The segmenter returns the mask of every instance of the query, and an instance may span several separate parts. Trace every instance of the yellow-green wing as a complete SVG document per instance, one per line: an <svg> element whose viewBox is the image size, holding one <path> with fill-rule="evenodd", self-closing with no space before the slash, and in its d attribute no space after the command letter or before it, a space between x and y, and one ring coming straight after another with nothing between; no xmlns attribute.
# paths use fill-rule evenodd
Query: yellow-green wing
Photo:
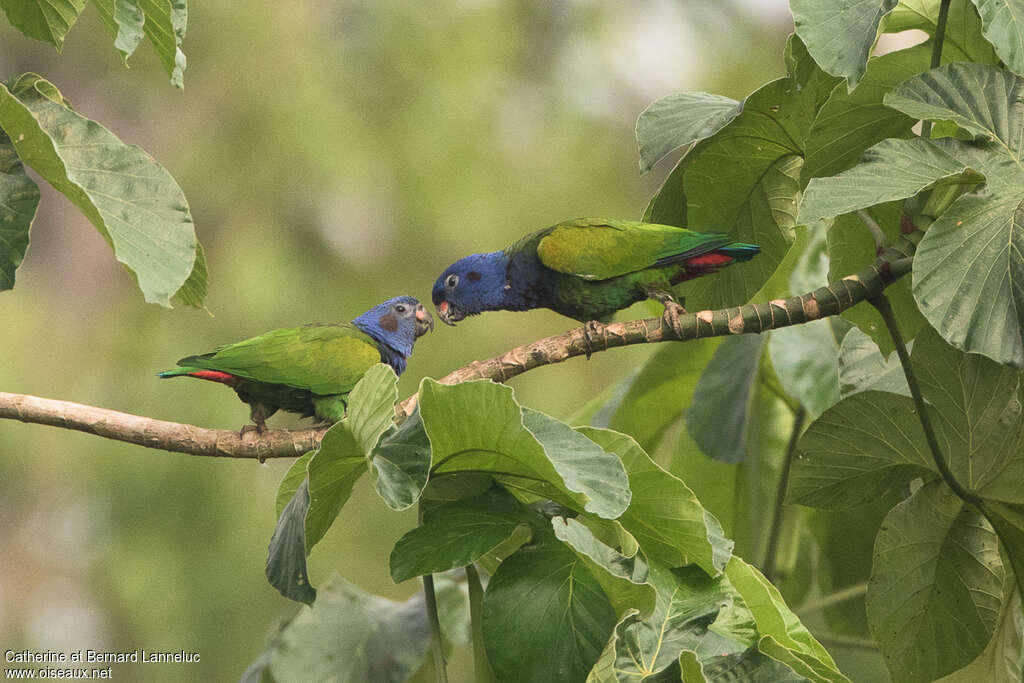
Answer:
<svg viewBox="0 0 1024 683"><path fill-rule="evenodd" d="M322 395L348 393L371 366L381 361L380 352L374 340L357 328L348 323L312 325L275 330L241 342L220 347L214 353L180 359L178 364L187 367L222 371L251 380L300 388Z"/></svg>
<svg viewBox="0 0 1024 683"><path fill-rule="evenodd" d="M537 253L542 263L553 270L591 280L602 280L649 268L682 261L711 251L731 242L730 236L719 233L702 233L672 226L610 219L577 219L554 226L538 243Z"/></svg>

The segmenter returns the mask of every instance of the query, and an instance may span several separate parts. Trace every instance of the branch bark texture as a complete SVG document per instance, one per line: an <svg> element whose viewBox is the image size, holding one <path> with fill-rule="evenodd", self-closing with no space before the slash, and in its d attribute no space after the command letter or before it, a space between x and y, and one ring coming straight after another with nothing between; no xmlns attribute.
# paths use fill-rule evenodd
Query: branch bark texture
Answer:
<svg viewBox="0 0 1024 683"><path fill-rule="evenodd" d="M681 317L681 334L659 317L597 325L589 340L581 327L525 345L484 361L475 361L438 380L445 385L480 379L503 382L537 367L563 362L569 358L629 345L763 332L835 315L861 302L875 299L892 283L910 271L916 239L903 237L896 246L885 249L871 266L855 274L801 296L717 310L700 311ZM147 447L192 455L258 459L296 457L318 446L326 427L297 430L269 430L261 435L203 428L192 425L169 422L71 402L0 392L0 418L71 429ZM395 407L400 418L413 412L418 398L415 394Z"/></svg>

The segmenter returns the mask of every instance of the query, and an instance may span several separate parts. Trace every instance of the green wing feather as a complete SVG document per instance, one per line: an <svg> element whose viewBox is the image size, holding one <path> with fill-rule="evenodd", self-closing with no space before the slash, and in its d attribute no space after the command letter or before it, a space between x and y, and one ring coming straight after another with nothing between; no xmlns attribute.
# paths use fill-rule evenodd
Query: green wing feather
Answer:
<svg viewBox="0 0 1024 683"><path fill-rule="evenodd" d="M722 233L704 233L666 225L608 219L578 219L554 226L537 244L537 253L542 263L553 270L589 280L603 280L652 267L668 265L707 253L732 242L732 238Z"/></svg>
<svg viewBox="0 0 1024 683"><path fill-rule="evenodd" d="M347 394L371 366L381 361L380 350L373 339L351 324L312 324L299 327L274 330L250 339L220 347L212 353L182 358L177 365L189 368L215 370L229 373L246 379L304 389L320 395Z"/></svg>

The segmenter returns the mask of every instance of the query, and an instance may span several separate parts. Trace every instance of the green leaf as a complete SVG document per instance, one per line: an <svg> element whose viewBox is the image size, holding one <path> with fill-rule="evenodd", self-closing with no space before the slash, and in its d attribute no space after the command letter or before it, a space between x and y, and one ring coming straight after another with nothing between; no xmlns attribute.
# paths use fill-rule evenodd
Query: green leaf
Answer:
<svg viewBox="0 0 1024 683"><path fill-rule="evenodd" d="M81 116L66 106L52 84L33 74L25 74L9 88L0 84L0 125L12 141L19 157L30 162L31 167L79 208L113 246L116 258L133 272L147 301L167 306L192 272L197 256L197 243L188 204L181 190L169 173L140 148L125 144L100 125Z"/></svg>
<svg viewBox="0 0 1024 683"><path fill-rule="evenodd" d="M395 411L395 403L397 399L397 377L392 367L383 363L376 363L362 376L349 394L346 417L355 438L362 448L364 454L369 455L376 447L381 436L386 430L394 425Z"/></svg>
<svg viewBox="0 0 1024 683"><path fill-rule="evenodd" d="M597 539L591 531L578 520L570 518L554 517L551 522L556 537L571 549L590 571L604 591L617 615L621 616L633 609L639 610L641 616L650 615L655 603L655 590L647 581L648 568L645 562L638 556L627 557Z"/></svg>
<svg viewBox="0 0 1024 683"><path fill-rule="evenodd" d="M805 42L808 51L825 71L835 76L844 77L850 89L855 88L865 72L866 64L877 37L879 24L883 17L896 6L898 0L869 0L865 2L849 3L838 7L833 3L822 0L792 0L790 4L794 18L796 34Z"/></svg>
<svg viewBox="0 0 1024 683"><path fill-rule="evenodd" d="M115 47L121 52L125 62L134 53L144 36L145 15L135 0L113 0L111 10L111 18L116 27ZM93 1L98 5L107 5L107 2ZM100 10L103 15L105 10Z"/></svg>
<svg viewBox="0 0 1024 683"><path fill-rule="evenodd" d="M952 0L949 5L942 52L942 63L963 62L995 63L998 61L992 47L982 34L982 22L970 0ZM925 31L933 40L937 29L940 3L929 0L902 0L899 4L883 21L883 31L888 32L899 32L915 29ZM925 44L931 50L931 41ZM917 71L923 71L929 67L925 66Z"/></svg>
<svg viewBox="0 0 1024 683"><path fill-rule="evenodd" d="M806 141L805 162L801 172L804 184L812 177L834 175L856 164L864 150L887 138L904 137L910 133L914 119L883 104L883 97L901 82L928 68L931 49L927 44L869 59L862 81L855 90L849 92L845 83L837 84L815 118Z"/></svg>
<svg viewBox="0 0 1024 683"><path fill-rule="evenodd" d="M1008 67L1018 74L1024 75L1024 3L1020 0L974 0L982 21L984 36L992 45L999 56Z"/></svg>
<svg viewBox="0 0 1024 683"><path fill-rule="evenodd" d="M196 242L196 257L193 268L186 281L178 290L175 295L182 303L188 306L205 309L204 302L208 289L208 273L204 249L201 243Z"/></svg>
<svg viewBox="0 0 1024 683"><path fill-rule="evenodd" d="M718 338L692 340L685 344L668 344L657 350L633 379L615 409L603 424L594 426L604 426L630 435L646 450L653 452L661 440L669 426L680 419L689 405L703 369L711 359L720 342Z"/></svg>
<svg viewBox="0 0 1024 683"><path fill-rule="evenodd" d="M811 681L845 683L850 682L837 668L834 661L822 645L812 636L786 604L778 590L756 569L735 556L730 562L726 570L729 581L742 597L744 603L754 619L759 636L758 649L770 657L788 666Z"/></svg>
<svg viewBox="0 0 1024 683"><path fill-rule="evenodd" d="M312 608L303 608L272 641L266 653L270 661L269 672L277 683L305 683L309 681L334 681L340 683L364 683L370 681L406 681L418 670L426 658L429 646L429 632L423 594L418 594L404 602L396 602L369 594L338 576L334 576L321 588L317 602ZM468 611L464 592L451 581L441 579L436 582L438 604L462 613ZM450 633L444 628L451 619L442 619L442 629L447 637Z"/></svg>
<svg viewBox="0 0 1024 683"><path fill-rule="evenodd" d="M701 506L700 502L683 481L659 467L631 437L608 430L582 427L577 430L609 452L617 454L629 474L629 483L633 496L629 506L619 520L623 527L634 536L649 558L671 567L695 563L709 575L716 576L723 570L731 555L733 543L726 538L717 519Z"/></svg>
<svg viewBox="0 0 1024 683"><path fill-rule="evenodd" d="M870 266L876 261L877 249L875 239L859 215L851 213L836 217L828 228L826 235L830 259L829 279L835 281ZM926 323L912 295L910 278L903 278L886 288L886 293L905 339L912 339ZM869 302L862 302L842 312L842 317L852 322L878 345L884 354L889 355L895 348L887 328L879 313ZM895 201L867 208L866 212L879 225L889 243L895 243L901 235L902 203Z"/></svg>
<svg viewBox="0 0 1024 683"><path fill-rule="evenodd" d="M639 149L641 172L647 172L664 156L676 149L711 136L737 116L743 108L742 104L730 98L701 92L669 95L654 102L639 115L636 125L636 137Z"/></svg>
<svg viewBox="0 0 1024 683"><path fill-rule="evenodd" d="M307 474L307 465L317 451L313 450L307 452L293 462L286 473L279 485L276 500L276 515L280 517L285 507L292 498L299 487L306 478Z"/></svg>
<svg viewBox="0 0 1024 683"><path fill-rule="evenodd" d="M316 598L317 592L310 584L306 563L306 514L310 504L308 482L304 479L298 487L290 501L281 512L269 545L265 572L269 583L285 597L296 601L312 604Z"/></svg>
<svg viewBox="0 0 1024 683"><path fill-rule="evenodd" d="M807 410L811 418L817 417L840 400L838 381L838 362L839 346L829 320L822 319L796 326L774 330L768 335L767 350L774 370L780 384L787 394L797 399Z"/></svg>
<svg viewBox="0 0 1024 683"><path fill-rule="evenodd" d="M14 288L15 272L23 259L29 243L29 231L34 218L40 197L38 186L29 178L8 137L0 130L0 291Z"/></svg>
<svg viewBox="0 0 1024 683"><path fill-rule="evenodd" d="M424 426L432 447L432 472L435 477L468 470L490 472L504 485L611 519L618 517L629 504L628 480L619 460L566 425L536 411L524 410L515 402L511 388L488 381L476 381L446 386L425 378L420 387L420 408Z"/></svg>
<svg viewBox="0 0 1024 683"><path fill-rule="evenodd" d="M51 43L60 51L66 35L84 8L84 0L0 0L0 5L6 14L9 22L26 36Z"/></svg>
<svg viewBox="0 0 1024 683"><path fill-rule="evenodd" d="M154 47L160 60L169 76L173 85L183 89L183 73L186 67L186 58L180 47L186 31L187 9L185 0L139 0L138 4L146 16L144 31Z"/></svg>
<svg viewBox="0 0 1024 683"><path fill-rule="evenodd" d="M739 462L746 457L747 431L752 390L757 379L763 339L757 335L738 335L724 340L718 347L700 378L685 416L687 430L704 453L717 460L729 463Z"/></svg>
<svg viewBox="0 0 1024 683"><path fill-rule="evenodd" d="M323 436L319 450L314 454L307 466L309 504L305 519L306 550L307 554L328 530L349 498L355 483L367 469L367 460L346 419L333 425Z"/></svg>
<svg viewBox="0 0 1024 683"><path fill-rule="evenodd" d="M808 224L886 202L910 197L932 186L940 180L953 179L972 186L983 180L978 174L935 143L920 138L883 140L866 151L860 164L834 177L811 179L800 204L798 223Z"/></svg>
<svg viewBox="0 0 1024 683"><path fill-rule="evenodd" d="M883 357L877 345L870 337L859 329L853 329L848 332L841 343L838 363L839 373L839 390L843 398L868 390L884 391L910 397L910 392L898 356L892 353L887 360Z"/></svg>
<svg viewBox="0 0 1024 683"><path fill-rule="evenodd" d="M1002 605L993 636L983 652L968 666L940 679L936 683L977 683L981 681L1020 681L1024 676L1024 658L1022 658L1022 644L1024 644L1024 612L1021 605L1021 593L1015 589L1016 585L1011 579L1004 582Z"/></svg>
<svg viewBox="0 0 1024 683"><path fill-rule="evenodd" d="M971 662L984 648L992 635L1000 609L1003 575L995 533L980 512L966 504L939 481L925 485L889 513L876 540L873 571L866 598L869 624L895 681L931 681Z"/></svg>
<svg viewBox="0 0 1024 683"><path fill-rule="evenodd" d="M499 680L521 680L540 683L584 680L598 658L616 623L615 613L599 584L581 559L559 542L550 537L538 544L522 548L504 561L490 579L484 595L482 623L488 659Z"/></svg>
<svg viewBox="0 0 1024 683"><path fill-rule="evenodd" d="M441 572L473 563L514 538L521 544L530 538L530 529L524 522L524 512L517 500L501 489L495 488L483 495L429 508L425 514L422 524L403 535L394 546L390 556L390 568L392 579L398 583L417 576Z"/></svg>
<svg viewBox="0 0 1024 683"><path fill-rule="evenodd" d="M932 474L934 466L912 401L907 397L875 391L866 391L844 399L811 424L799 440L788 493L788 502L823 508L846 508L866 503L915 478Z"/></svg>
<svg viewBox="0 0 1024 683"><path fill-rule="evenodd" d="M382 436L379 443L372 453L370 460L376 474L375 488L387 505L396 510L405 510L419 500L428 482L431 455L430 446L417 408L400 426L392 428Z"/></svg>
<svg viewBox="0 0 1024 683"><path fill-rule="evenodd" d="M1024 592L1024 505L1018 504L1006 504L993 501L983 501L980 505L983 512L992 525L1008 558L1016 580L1018 594Z"/></svg>

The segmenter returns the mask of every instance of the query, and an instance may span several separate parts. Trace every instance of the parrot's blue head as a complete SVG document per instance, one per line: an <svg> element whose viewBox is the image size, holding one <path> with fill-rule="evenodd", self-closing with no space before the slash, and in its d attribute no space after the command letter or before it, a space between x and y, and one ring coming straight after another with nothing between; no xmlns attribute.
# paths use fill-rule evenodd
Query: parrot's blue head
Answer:
<svg viewBox="0 0 1024 683"><path fill-rule="evenodd" d="M502 309L506 302L506 295L510 287L507 274L508 259L502 251L483 254L474 254L463 258L449 266L436 281L432 293L432 299L440 319L447 324L452 325L470 315L475 315L485 311Z"/></svg>
<svg viewBox="0 0 1024 683"><path fill-rule="evenodd" d="M407 358L411 355L415 340L433 328L433 318L418 300L410 296L398 296L390 299L376 306L354 319L352 323L380 344L382 361L392 366L399 375L404 371Z"/></svg>

